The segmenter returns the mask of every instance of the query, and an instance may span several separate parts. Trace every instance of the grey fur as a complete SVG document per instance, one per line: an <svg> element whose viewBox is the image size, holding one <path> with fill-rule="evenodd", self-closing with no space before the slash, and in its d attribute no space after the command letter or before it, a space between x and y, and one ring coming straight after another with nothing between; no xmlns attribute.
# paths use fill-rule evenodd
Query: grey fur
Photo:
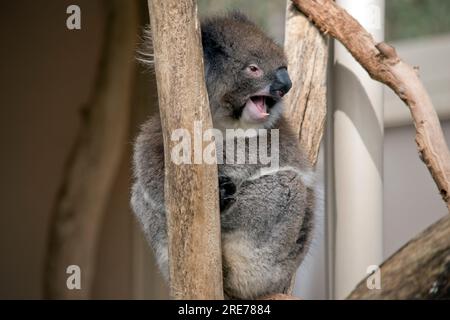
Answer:
<svg viewBox="0 0 450 320"><path fill-rule="evenodd" d="M260 171L267 165L257 164L218 164L219 175L228 177L237 187L229 205L221 211L224 287L227 298L251 299L274 293L284 292L289 286L292 277L305 255L311 240L315 208L314 173L299 146L298 139L282 116L282 102L277 100L270 110L268 119L257 127L279 129L280 142L279 151L280 169L268 172ZM269 85L274 80L274 72L287 64L282 49L244 16L238 13L233 13L223 17L217 17L201 23L206 73L206 80L214 126L218 129L255 127L242 122L240 112L251 95ZM163 143L159 116L154 116L144 124L135 144L134 163L135 182L132 191L132 206L156 255L159 266L166 277L168 272L167 234L164 204L164 164ZM256 79L247 77L242 71L249 63L256 63L264 72L264 77ZM222 148L231 141L225 141L217 147Z"/></svg>

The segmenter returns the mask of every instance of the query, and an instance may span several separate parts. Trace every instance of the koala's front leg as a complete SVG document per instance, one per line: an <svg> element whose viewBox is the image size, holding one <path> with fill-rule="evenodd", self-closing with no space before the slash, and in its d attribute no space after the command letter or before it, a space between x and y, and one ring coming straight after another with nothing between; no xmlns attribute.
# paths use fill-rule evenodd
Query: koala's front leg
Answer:
<svg viewBox="0 0 450 320"><path fill-rule="evenodd" d="M221 214L224 278L224 290L230 297L251 299L274 293L282 292L289 286L291 278L305 254L310 241L313 217L314 194L312 189L303 183L301 172L297 171L280 170L269 175L263 175L243 182L233 196L233 202Z"/></svg>

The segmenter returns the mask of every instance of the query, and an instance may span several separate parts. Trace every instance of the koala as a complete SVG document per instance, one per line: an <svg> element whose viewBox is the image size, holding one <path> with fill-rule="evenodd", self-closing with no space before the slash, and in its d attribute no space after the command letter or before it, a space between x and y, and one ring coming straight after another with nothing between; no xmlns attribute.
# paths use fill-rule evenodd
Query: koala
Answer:
<svg viewBox="0 0 450 320"><path fill-rule="evenodd" d="M214 128L224 133L229 129L251 129L257 134L245 136L243 151L247 158L253 153L278 153L278 167L271 167L259 160L255 163L218 163L223 267L223 281L225 297L232 299L252 299L276 293L284 293L290 286L291 280L308 250L312 236L316 203L315 173L299 145L298 136L291 128L283 111L283 97L290 89L292 85L287 69L287 62L282 48L244 15L236 11L222 16L213 17L202 21L201 28L205 68L205 78ZM166 215L164 205L164 150L159 115L155 115L144 124L134 146L134 184L132 188L131 205L154 252L163 275L168 279L168 247ZM270 143L263 150L259 146L256 151L249 148L250 143L264 138L274 137L274 129L278 134L278 144L275 149ZM226 159L228 149L224 146L235 141L240 137L227 138L225 134L222 141L215 142Z"/></svg>

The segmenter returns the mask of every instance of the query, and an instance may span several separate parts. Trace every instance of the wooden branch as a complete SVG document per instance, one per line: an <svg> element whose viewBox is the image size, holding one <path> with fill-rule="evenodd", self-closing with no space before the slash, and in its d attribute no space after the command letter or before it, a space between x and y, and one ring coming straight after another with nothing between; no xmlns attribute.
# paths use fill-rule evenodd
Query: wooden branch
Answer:
<svg viewBox="0 0 450 320"><path fill-rule="evenodd" d="M288 2L286 17L285 50L289 63L288 67L290 76L293 83L292 88L285 98L285 114L289 115L290 122L296 132L298 132L300 143L307 154L309 159L314 166L317 161L318 153L324 131L327 104L326 95L327 90L326 85L327 74L328 44L327 38L323 36L320 32L292 3Z"/></svg>
<svg viewBox="0 0 450 320"><path fill-rule="evenodd" d="M381 282L381 289L368 289L366 279L360 282L354 291L349 295L347 299L450 299L450 217L448 215L430 227L408 243L382 264L380 268Z"/></svg>
<svg viewBox="0 0 450 320"><path fill-rule="evenodd" d="M327 104L326 95L326 87L328 52L328 41L320 32L289 0L286 8L285 51L288 61L288 70L293 84L292 88L285 98L285 113L292 127L298 134L300 143L312 165L316 164L325 124ZM286 293L291 295L295 284L295 274ZM281 299L281 295L276 297Z"/></svg>
<svg viewBox="0 0 450 320"><path fill-rule="evenodd" d="M175 165L171 160L171 149L177 142L170 139L172 132L179 128L186 129L194 138L194 121L201 123L203 130L211 128L212 124L207 93L204 78L204 71L200 27L197 15L197 7L194 0L148 0L152 31L160 113L164 139L165 161L165 206L168 217L169 255L171 295L177 299L223 299L220 229L218 192L217 165L199 164L187 165L189 164Z"/></svg>
<svg viewBox="0 0 450 320"><path fill-rule="evenodd" d="M437 185L441 195L450 211L450 154L436 113L429 96L421 82L415 69L402 61L397 54L394 48L385 43L376 43L371 35L350 15L333 1L329 0L292 0L295 5L321 30L340 41L366 70L372 78L387 85L406 103L410 110L416 130L416 141L421 158L428 168Z"/></svg>
<svg viewBox="0 0 450 320"><path fill-rule="evenodd" d="M300 298L293 296L289 294L271 294L273 295L266 296L258 300L301 300Z"/></svg>
<svg viewBox="0 0 450 320"><path fill-rule="evenodd" d="M99 70L92 97L83 111L83 116L76 142L69 157L60 190L53 210L50 228L49 248L47 252L44 285L45 297L52 299L90 299L92 280L93 282L99 232L114 180L127 143L132 82L134 67L134 56L135 40L138 33L138 22L136 1L111 0L105 3L108 11L104 42ZM66 272L67 267L74 264L81 268L81 290L69 290L66 285L66 281L69 276Z"/></svg>

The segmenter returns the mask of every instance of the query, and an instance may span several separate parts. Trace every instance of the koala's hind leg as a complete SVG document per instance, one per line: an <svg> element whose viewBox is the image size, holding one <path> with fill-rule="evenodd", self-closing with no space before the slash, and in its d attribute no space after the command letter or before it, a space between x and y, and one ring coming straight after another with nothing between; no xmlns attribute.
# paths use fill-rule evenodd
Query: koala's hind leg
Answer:
<svg viewBox="0 0 450 320"><path fill-rule="evenodd" d="M164 205L151 198L149 194L139 182L136 182L132 188L132 192L131 205L141 225L147 240L154 252L156 260L164 278L168 281L169 275L168 252L167 226Z"/></svg>
<svg viewBox="0 0 450 320"><path fill-rule="evenodd" d="M238 187L231 205L221 213L224 278L224 288L227 295L231 297L252 299L273 293L283 292L289 285L292 277L307 250L311 237L312 228L314 195L313 190L302 182L301 172L294 170L280 170L268 175L264 175L245 181Z"/></svg>

